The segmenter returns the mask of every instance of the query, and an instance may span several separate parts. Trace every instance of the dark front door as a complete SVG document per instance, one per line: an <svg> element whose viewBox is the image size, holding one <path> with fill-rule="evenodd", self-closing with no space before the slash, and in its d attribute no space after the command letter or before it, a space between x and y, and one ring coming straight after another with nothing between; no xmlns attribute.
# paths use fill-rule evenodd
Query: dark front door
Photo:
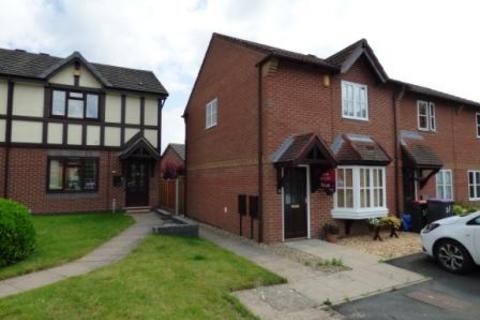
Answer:
<svg viewBox="0 0 480 320"><path fill-rule="evenodd" d="M416 177L415 174L415 170L410 168L404 167L403 170L403 182L404 204L404 208L406 211L410 211L412 207L412 203L416 200L416 190L415 181Z"/></svg>
<svg viewBox="0 0 480 320"><path fill-rule="evenodd" d="M307 231L307 196L306 173L306 168L300 167L298 168L285 168L284 171L284 232L286 238L306 237L308 232Z"/></svg>
<svg viewBox="0 0 480 320"><path fill-rule="evenodd" d="M148 162L139 160L131 160L126 163L126 207L144 206L148 206L149 202L149 169Z"/></svg>

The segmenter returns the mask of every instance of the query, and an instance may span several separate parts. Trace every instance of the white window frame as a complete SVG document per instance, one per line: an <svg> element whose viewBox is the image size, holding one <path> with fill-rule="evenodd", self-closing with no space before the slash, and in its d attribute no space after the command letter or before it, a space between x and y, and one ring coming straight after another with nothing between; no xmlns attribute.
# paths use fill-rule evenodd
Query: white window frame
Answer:
<svg viewBox="0 0 480 320"><path fill-rule="evenodd" d="M436 132L436 124L435 107L435 103L427 101L422 100L418 100L417 103L417 124L418 130L423 131L432 132ZM420 118L421 117L420 112L420 105L423 104L427 106L426 114L422 116L426 117L426 122L427 126L426 127L422 127L421 125Z"/></svg>
<svg viewBox="0 0 480 320"><path fill-rule="evenodd" d="M337 207L338 199L338 192L334 192L334 207L331 212L333 218L340 219L362 219L386 216L389 212L387 205L386 190L387 186L386 177L386 171L385 167L373 166L340 166L336 169L352 169L353 202L353 207L350 208L346 207ZM370 205L369 207L361 207L360 193L360 175L361 169L367 170L370 181L368 188L370 191L369 197ZM374 170L380 170L382 182L382 186L380 187L374 185L373 176ZM381 189L382 206L374 206L374 196L375 190ZM337 189L339 180L337 178Z"/></svg>
<svg viewBox="0 0 480 320"><path fill-rule="evenodd" d="M435 175L436 177L436 189L435 187L436 193L436 198L446 200L453 200L454 198L454 188L453 173L451 169L442 169ZM445 195L448 187L452 188L451 189L451 198L447 198L439 194L439 189L442 189L442 194ZM446 172L450 174L450 185L446 184L445 181L445 176ZM440 185L439 180L440 174L442 177L442 182Z"/></svg>
<svg viewBox="0 0 480 320"><path fill-rule="evenodd" d="M480 112L476 112L475 116L476 130L476 137L479 138L480 138L480 123L479 119L480 115Z"/></svg>
<svg viewBox="0 0 480 320"><path fill-rule="evenodd" d="M342 112L342 118L344 118L364 121L368 121L369 119L368 86L367 85L341 80L341 101L342 107L341 114ZM364 101L357 101L362 99L360 95L355 98L355 93L362 88L365 92ZM351 87L353 91L352 94L352 100L348 99L347 94L347 87ZM358 109L362 114L362 105L364 105L365 111L365 116L357 116Z"/></svg>
<svg viewBox="0 0 480 320"><path fill-rule="evenodd" d="M469 200L472 201L479 201L480 199L480 192L477 192L477 187L480 186L480 170L468 170L467 172L468 192ZM471 196L470 189L472 187L473 187L474 193L474 197ZM470 179L470 174L473 174L473 183ZM477 178L477 174L479 175L478 180Z"/></svg>
<svg viewBox="0 0 480 320"><path fill-rule="evenodd" d="M217 97L206 104L205 115L205 128L208 129L217 126L218 120L218 102Z"/></svg>

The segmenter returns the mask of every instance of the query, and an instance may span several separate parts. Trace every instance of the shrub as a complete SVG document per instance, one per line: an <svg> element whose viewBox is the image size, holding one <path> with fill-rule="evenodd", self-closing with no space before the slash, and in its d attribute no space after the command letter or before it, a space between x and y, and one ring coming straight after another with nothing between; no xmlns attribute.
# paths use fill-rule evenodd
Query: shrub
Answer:
<svg viewBox="0 0 480 320"><path fill-rule="evenodd" d="M336 235L340 234L339 233L339 229L338 226L333 224L328 224L328 223L323 226L323 230L325 234Z"/></svg>
<svg viewBox="0 0 480 320"><path fill-rule="evenodd" d="M25 258L31 254L35 248L35 237L36 235L31 216L27 208L23 205L15 201L4 199L0 199L0 267L12 264Z"/></svg>

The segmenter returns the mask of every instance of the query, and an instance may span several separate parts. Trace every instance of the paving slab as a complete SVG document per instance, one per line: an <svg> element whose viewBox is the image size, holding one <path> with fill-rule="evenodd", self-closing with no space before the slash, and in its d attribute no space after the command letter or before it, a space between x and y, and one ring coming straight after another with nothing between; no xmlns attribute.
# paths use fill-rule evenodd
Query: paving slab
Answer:
<svg viewBox="0 0 480 320"><path fill-rule="evenodd" d="M383 263L381 257L369 254L350 248L312 239L291 241L283 244L289 248L301 251L321 259L341 259L344 265L350 267L343 271L332 273L319 271L295 260L275 253L274 248L252 242L209 226L200 224L200 236L205 238L287 279L288 283L283 285L240 291L235 294L250 310L263 319L318 319L343 318L332 310L327 312L324 308L342 303L393 290L403 286L415 284L429 279L422 275Z"/></svg>
<svg viewBox="0 0 480 320"><path fill-rule="evenodd" d="M82 258L66 264L41 271L35 272L20 276L7 279L0 282L0 298L19 293L57 282L67 278L87 273L117 261L125 257L134 248L150 233L154 225L158 225L161 221L157 214L152 212L150 213L132 215L135 220L135 224L131 226L118 235L108 241Z"/></svg>

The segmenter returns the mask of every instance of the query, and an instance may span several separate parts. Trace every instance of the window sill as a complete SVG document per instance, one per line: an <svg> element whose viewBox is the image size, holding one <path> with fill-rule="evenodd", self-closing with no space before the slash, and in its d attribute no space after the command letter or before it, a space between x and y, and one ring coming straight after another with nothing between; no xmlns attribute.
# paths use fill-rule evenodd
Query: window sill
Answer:
<svg viewBox="0 0 480 320"><path fill-rule="evenodd" d="M422 133L432 134L436 134L437 131L436 130L432 130L424 129L417 128L417 132L418 131Z"/></svg>
<svg viewBox="0 0 480 320"><path fill-rule="evenodd" d="M342 119L349 120L358 121L365 122L369 122L369 118L363 118L351 117L342 115Z"/></svg>
<svg viewBox="0 0 480 320"><path fill-rule="evenodd" d="M371 218L383 217L387 216L389 212L388 208L364 209L353 209L337 208L330 211L333 219L346 219L359 220Z"/></svg>

